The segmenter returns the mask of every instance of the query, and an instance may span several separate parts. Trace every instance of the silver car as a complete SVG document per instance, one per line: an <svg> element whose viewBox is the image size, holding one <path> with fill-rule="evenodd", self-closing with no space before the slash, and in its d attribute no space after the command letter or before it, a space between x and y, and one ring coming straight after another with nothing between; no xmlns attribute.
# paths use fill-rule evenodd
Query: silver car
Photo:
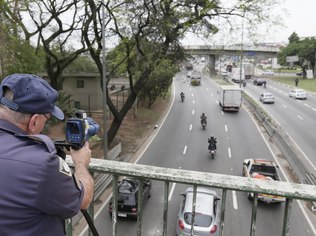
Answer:
<svg viewBox="0 0 316 236"><path fill-rule="evenodd" d="M260 96L260 101L264 103L274 103L275 101L275 99L272 93L266 92L264 94L263 92Z"/></svg>
<svg viewBox="0 0 316 236"><path fill-rule="evenodd" d="M220 211L219 200L220 200L215 191L204 187L197 187L195 214L194 227L193 236L219 236ZM178 236L187 236L191 235L192 212L193 194L193 189L194 188L190 187L182 194L182 198L178 215L177 223L176 228L176 232Z"/></svg>

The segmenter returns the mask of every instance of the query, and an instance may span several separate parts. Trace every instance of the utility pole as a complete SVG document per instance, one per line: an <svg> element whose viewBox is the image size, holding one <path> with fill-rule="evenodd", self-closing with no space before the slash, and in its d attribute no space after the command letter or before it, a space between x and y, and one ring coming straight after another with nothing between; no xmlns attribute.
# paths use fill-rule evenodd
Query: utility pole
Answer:
<svg viewBox="0 0 316 236"><path fill-rule="evenodd" d="M107 90L106 86L107 86L106 72L106 68L105 61L106 63L105 51L105 9L104 0L102 0L102 47L102 79L103 89L102 87L103 95L103 135L104 155L104 159L107 159L108 153L108 143L107 136L108 126L107 121L108 123L107 114Z"/></svg>
<svg viewBox="0 0 316 236"><path fill-rule="evenodd" d="M243 62L243 43L244 27L244 18L242 18L242 33L241 38L242 36L241 40L242 38L241 45L241 49L240 64L240 77L239 86L241 89L242 77L242 70L243 64L242 66Z"/></svg>

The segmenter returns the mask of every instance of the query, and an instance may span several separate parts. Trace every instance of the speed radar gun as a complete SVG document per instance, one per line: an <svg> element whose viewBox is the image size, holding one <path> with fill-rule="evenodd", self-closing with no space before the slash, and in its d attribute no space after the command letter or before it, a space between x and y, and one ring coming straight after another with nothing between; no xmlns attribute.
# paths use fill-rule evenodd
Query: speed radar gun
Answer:
<svg viewBox="0 0 316 236"><path fill-rule="evenodd" d="M82 110L77 110L74 114L73 118L71 118L67 121L66 126L66 140L68 143L72 145L72 147L76 149L80 149L89 138L93 136L98 132L100 128L98 124Z"/></svg>
<svg viewBox="0 0 316 236"><path fill-rule="evenodd" d="M65 154L62 152L65 147L69 152L70 148L78 150L78 149L83 148L82 147L87 140L88 140L98 132L100 128L98 124L90 117L88 117L85 111L81 110L77 110L76 112L75 110L73 117L69 119L66 123L66 141L54 141L57 151L60 156L64 158Z"/></svg>

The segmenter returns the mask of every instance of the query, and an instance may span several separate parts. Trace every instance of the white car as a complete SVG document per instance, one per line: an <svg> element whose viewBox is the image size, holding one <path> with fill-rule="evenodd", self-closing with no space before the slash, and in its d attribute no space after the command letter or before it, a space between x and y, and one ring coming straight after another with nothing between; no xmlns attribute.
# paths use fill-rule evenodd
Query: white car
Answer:
<svg viewBox="0 0 316 236"><path fill-rule="evenodd" d="M293 97L297 99L305 99L303 100L307 99L307 95L305 91L302 89L293 89L289 92L289 96L292 97Z"/></svg>
<svg viewBox="0 0 316 236"><path fill-rule="evenodd" d="M274 71L270 70L266 70L262 72L262 75L273 76L274 76Z"/></svg>
<svg viewBox="0 0 316 236"><path fill-rule="evenodd" d="M260 101L264 103L272 103L272 105L275 101L275 99L272 93L266 92L265 92L261 94L260 97Z"/></svg>

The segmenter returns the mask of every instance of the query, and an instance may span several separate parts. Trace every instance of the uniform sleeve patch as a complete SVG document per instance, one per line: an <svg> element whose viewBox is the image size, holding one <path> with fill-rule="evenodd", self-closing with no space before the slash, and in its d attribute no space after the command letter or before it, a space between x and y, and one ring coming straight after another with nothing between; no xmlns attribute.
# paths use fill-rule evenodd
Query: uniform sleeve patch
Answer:
<svg viewBox="0 0 316 236"><path fill-rule="evenodd" d="M66 175L70 176L72 175L71 170L67 163L63 159L59 157L59 169L60 173L62 173Z"/></svg>

